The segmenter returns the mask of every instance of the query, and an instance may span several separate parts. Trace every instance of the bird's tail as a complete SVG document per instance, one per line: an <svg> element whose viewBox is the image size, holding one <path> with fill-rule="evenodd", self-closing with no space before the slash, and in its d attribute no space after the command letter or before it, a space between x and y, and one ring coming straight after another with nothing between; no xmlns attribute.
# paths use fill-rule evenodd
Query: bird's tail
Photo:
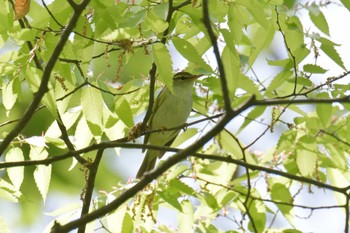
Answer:
<svg viewBox="0 0 350 233"><path fill-rule="evenodd" d="M146 156L145 157L137 173L136 178L142 178L143 175L148 172L154 169L158 155L158 151L147 150Z"/></svg>

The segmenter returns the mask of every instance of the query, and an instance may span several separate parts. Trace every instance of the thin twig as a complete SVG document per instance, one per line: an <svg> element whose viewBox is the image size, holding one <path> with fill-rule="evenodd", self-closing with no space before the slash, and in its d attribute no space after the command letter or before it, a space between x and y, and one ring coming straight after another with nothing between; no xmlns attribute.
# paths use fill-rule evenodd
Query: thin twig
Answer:
<svg viewBox="0 0 350 233"><path fill-rule="evenodd" d="M203 0L203 22L208 32L208 33L217 63L220 74L221 88L224 101L225 109L229 114L232 110L231 105L231 101L229 95L230 93L227 86L227 81L225 72L223 64L221 58L217 43L217 39L215 35L211 26L211 24L209 16L208 4L208 0ZM234 77L229 77L232 78Z"/></svg>

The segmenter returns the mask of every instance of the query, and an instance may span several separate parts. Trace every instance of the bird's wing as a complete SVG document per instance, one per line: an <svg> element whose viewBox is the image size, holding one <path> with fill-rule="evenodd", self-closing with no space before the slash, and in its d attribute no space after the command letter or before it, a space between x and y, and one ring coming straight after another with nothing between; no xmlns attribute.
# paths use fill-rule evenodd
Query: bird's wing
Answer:
<svg viewBox="0 0 350 233"><path fill-rule="evenodd" d="M169 91L165 90L165 86L161 91L157 97L155 102L154 103L151 116L148 122L149 128L152 129L152 123L154 114L156 113L159 107L164 101L165 98L163 97L161 97L169 94ZM150 134L146 134L144 138L144 144L145 146L148 142ZM142 151L143 152L147 149L143 148Z"/></svg>

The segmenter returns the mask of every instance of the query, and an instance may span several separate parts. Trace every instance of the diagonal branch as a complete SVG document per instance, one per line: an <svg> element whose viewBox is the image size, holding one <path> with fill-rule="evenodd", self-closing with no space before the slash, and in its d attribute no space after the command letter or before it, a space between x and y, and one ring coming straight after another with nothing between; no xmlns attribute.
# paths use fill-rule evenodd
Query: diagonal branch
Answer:
<svg viewBox="0 0 350 233"><path fill-rule="evenodd" d="M39 105L43 97L48 90L48 85L51 73L57 60L58 60L59 56L62 51L65 44L70 34L73 30L81 14L89 2L91 0L84 0L81 4L76 7L73 15L70 21L65 29L62 34L60 39L57 44L43 72L40 85L38 90L35 94L32 102L24 114L24 115L14 128L9 132L0 145L0 156L2 155L8 146L13 140L22 130L27 124L32 117L34 113Z"/></svg>
<svg viewBox="0 0 350 233"><path fill-rule="evenodd" d="M124 192L117 198L109 204L101 208L67 224L63 225L56 223L52 230L53 233L64 232L68 232L78 227L82 224L85 224L96 219L105 215L116 209L124 203L131 197L135 195L143 189L155 179L162 175L165 172L174 165L187 157L202 147L206 143L210 140L218 133L225 128L225 127L231 120L233 118L251 106L251 102L256 98L253 96L236 111L232 111L230 115L226 115L218 122L216 126L209 131L201 138L196 142L183 150L180 151L166 161L154 171L146 174L139 182L129 189Z"/></svg>

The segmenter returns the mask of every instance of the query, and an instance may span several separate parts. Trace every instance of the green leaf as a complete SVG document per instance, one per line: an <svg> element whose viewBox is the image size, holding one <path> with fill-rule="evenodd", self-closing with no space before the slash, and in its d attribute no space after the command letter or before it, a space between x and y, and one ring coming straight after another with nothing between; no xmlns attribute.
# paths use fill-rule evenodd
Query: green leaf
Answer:
<svg viewBox="0 0 350 233"><path fill-rule="evenodd" d="M44 203L46 199L49 188L49 186L51 179L51 172L52 166L51 164L49 165L38 165L35 170L34 173L34 178L39 191L43 199ZM31 146L30 155L29 155L31 160L42 160L47 158L48 156L48 152L39 147Z"/></svg>
<svg viewBox="0 0 350 233"><path fill-rule="evenodd" d="M103 222L109 230L109 231L117 233L132 233L133 231L134 226L134 222L128 212L126 204L118 208L118 209L111 213L107 216L106 217Z"/></svg>
<svg viewBox="0 0 350 233"><path fill-rule="evenodd" d="M322 126L326 128L327 127L328 127L331 120L332 114L332 105L330 104L317 104L316 107L316 111L317 115L319 118ZM328 99L329 97L330 96L326 93L321 93L317 95L317 98L324 99Z"/></svg>
<svg viewBox="0 0 350 233"><path fill-rule="evenodd" d="M180 145L188 140L194 136L198 133L198 129L196 128L189 128L187 129L182 133L178 136L177 136L175 140L171 145L172 147L176 147L180 146Z"/></svg>
<svg viewBox="0 0 350 233"><path fill-rule="evenodd" d="M289 205L279 204L277 203L278 208L280 209L282 213L289 222L293 225L293 220L294 216L292 212L293 208L293 198L291 195L290 191L286 186L284 183L274 183L271 188L271 199L277 202L283 202L281 203L291 204Z"/></svg>
<svg viewBox="0 0 350 233"><path fill-rule="evenodd" d="M249 211L250 215L253 216L252 222L253 220L254 222L254 224L257 230L257 232L263 232L264 228L265 230L266 220L266 207L263 203L263 202L256 200L258 201L254 201L252 204L248 205L250 206ZM250 231L255 232L251 221L249 221L248 228Z"/></svg>
<svg viewBox="0 0 350 233"><path fill-rule="evenodd" d="M230 29L233 38L236 43L237 41L237 43L241 41L244 35L243 36L243 31L242 29L247 27L250 24L251 20L251 16L245 7L243 7L238 4L231 4L229 5L228 18L228 25Z"/></svg>
<svg viewBox="0 0 350 233"><path fill-rule="evenodd" d="M107 35L103 36L102 39L103 40L111 42L122 40L138 38L140 36L139 34L139 30L136 28L119 28L115 30Z"/></svg>
<svg viewBox="0 0 350 233"><path fill-rule="evenodd" d="M272 21L270 17L269 18L266 12L266 8L263 5L258 2L251 2L251 6L248 7L248 11L249 11L256 21L258 23L263 27L268 30L272 25Z"/></svg>
<svg viewBox="0 0 350 233"><path fill-rule="evenodd" d="M219 143L220 144L220 148L232 154L234 158L241 158L242 154L242 151L239 144L239 141L237 142L234 137L236 137L235 136L228 132L224 130L220 132L215 138Z"/></svg>
<svg viewBox="0 0 350 233"><path fill-rule="evenodd" d="M226 46L223 50L222 55L222 59L225 71L226 78L227 82L227 86L230 92L230 96L235 96L235 92L237 88L237 84L240 79L241 74L240 69L240 59L237 52L234 48L230 49Z"/></svg>
<svg viewBox="0 0 350 233"><path fill-rule="evenodd" d="M20 84L19 79L15 78L8 82L4 80L2 88L2 102L7 112L12 109L18 98L21 92L21 88Z"/></svg>
<svg viewBox="0 0 350 233"><path fill-rule="evenodd" d="M152 11L148 11L148 13L145 19L145 24L149 26L153 32L158 33L160 33L164 31L168 28L168 23L157 15L151 10Z"/></svg>
<svg viewBox="0 0 350 233"><path fill-rule="evenodd" d="M122 225L122 229L121 233L130 233L134 232L134 222L131 216L127 213L126 213L124 217Z"/></svg>
<svg viewBox="0 0 350 233"><path fill-rule="evenodd" d="M126 126L131 127L134 125L132 110L128 102L125 98L122 97L116 102L115 107L115 112L118 116L123 122Z"/></svg>
<svg viewBox="0 0 350 233"><path fill-rule="evenodd" d="M326 39L323 38L317 39L322 43L320 47L322 51L338 65L345 70L347 70L346 69L340 56L334 47L335 44L332 42Z"/></svg>
<svg viewBox="0 0 350 233"><path fill-rule="evenodd" d="M327 35L330 36L329 30L328 23L324 15L317 5L314 3L310 6L309 7L309 16L312 22L316 25L318 29Z"/></svg>
<svg viewBox="0 0 350 233"><path fill-rule="evenodd" d="M254 47L249 57L249 61L248 63L250 68L253 65L256 59L263 49L267 48L270 44L273 38L275 32L274 27L271 23L270 26L270 27L266 29L262 27L258 28L258 29L255 34L253 40L254 43Z"/></svg>
<svg viewBox="0 0 350 233"><path fill-rule="evenodd" d="M347 158L343 150L337 146L329 143L326 146L329 155L331 159L332 167L333 167L346 171L348 167L347 164Z"/></svg>
<svg viewBox="0 0 350 233"><path fill-rule="evenodd" d="M158 79L162 82L172 91L173 82L172 77L173 77L172 70L172 61L168 50L166 46L160 43L157 43L152 45L152 51L154 58L154 60L158 68L159 75Z"/></svg>
<svg viewBox="0 0 350 233"><path fill-rule="evenodd" d="M79 121L76 127L75 132L75 137L74 144L78 150L85 147L89 145L93 137L93 136L90 129L88 125L85 117L83 115Z"/></svg>
<svg viewBox="0 0 350 233"><path fill-rule="evenodd" d="M267 95L271 95L274 96L273 92L286 82L293 74L293 72L289 70L284 70L282 71L274 77L267 89L266 92Z"/></svg>
<svg viewBox="0 0 350 233"><path fill-rule="evenodd" d="M7 169L7 172L10 179L16 190L19 190L23 181L24 177L24 168L23 166L19 166L17 167L12 167ZM22 150L20 148L16 147L9 150L6 154L5 161L7 162L11 162L24 161L24 158Z"/></svg>
<svg viewBox="0 0 350 233"><path fill-rule="evenodd" d="M179 212L177 217L178 221L178 224L179 232L183 232L184 233L189 232L187 233L192 232L193 227L194 223L194 214L193 205L189 200L185 200L181 202L182 210L182 212Z"/></svg>
<svg viewBox="0 0 350 233"><path fill-rule="evenodd" d="M350 1L348 0L340 0L345 7L350 11Z"/></svg>
<svg viewBox="0 0 350 233"><path fill-rule="evenodd" d="M304 72L312 73L316 73L323 74L327 72L328 70L325 69L317 65L311 64L305 64L303 67Z"/></svg>
<svg viewBox="0 0 350 233"><path fill-rule="evenodd" d="M302 149L298 149L300 150L297 150L296 158L296 162L300 173L301 173L302 176L307 177L312 177L313 174L315 170L317 161L317 156L313 151Z"/></svg>
<svg viewBox="0 0 350 233"><path fill-rule="evenodd" d="M266 108L267 107L261 106L257 106L259 107L256 107L248 113L247 117L245 117L245 119L243 123L239 129L237 133L238 134L247 126L253 121L257 119L265 112Z"/></svg>
<svg viewBox="0 0 350 233"><path fill-rule="evenodd" d="M177 51L185 58L189 61L192 62L197 65L201 68L208 72L212 72L212 71L211 67L207 64L199 54L195 47L189 42L186 40L178 37L174 37L173 36L172 41Z"/></svg>
<svg viewBox="0 0 350 233"><path fill-rule="evenodd" d="M102 95L100 91L94 88L89 86L85 86L82 90L81 95L81 103L83 112L86 119L89 124L90 122L89 128L90 126L92 133L96 130L101 133L102 129L102 117L103 100Z"/></svg>
<svg viewBox="0 0 350 233"><path fill-rule="evenodd" d="M37 92L41 83L42 73L42 71L38 69L31 67L30 68L26 70L26 78L33 93ZM44 95L42 101L51 113L56 119L60 119L59 118L57 114L57 106L54 93L51 85L49 83L48 85L49 91Z"/></svg>
<svg viewBox="0 0 350 233"><path fill-rule="evenodd" d="M27 28L25 28L20 30L15 32L16 33L11 33L12 38L16 40L25 41L32 41L34 40L36 35L34 30Z"/></svg>
<svg viewBox="0 0 350 233"><path fill-rule="evenodd" d="M280 66L286 68L284 69L288 69L292 67L293 66L293 62L292 59L288 58L287 59L275 60L273 60L267 59L269 65L274 66Z"/></svg>
<svg viewBox="0 0 350 233"><path fill-rule="evenodd" d="M256 84L253 80L248 77L244 75L240 75L239 78L238 84L238 88L240 88L244 90L248 93L251 94L255 94L258 100L259 99L264 97L259 89L259 85Z"/></svg>
<svg viewBox="0 0 350 233"><path fill-rule="evenodd" d="M169 191L167 192L157 192L158 195L166 202L179 211L183 212L182 211L182 207L178 200L179 195L171 193Z"/></svg>
<svg viewBox="0 0 350 233"><path fill-rule="evenodd" d="M181 181L177 179L174 179L170 180L169 184L172 188L176 188L180 193L182 193L190 195L195 195L195 192L192 187L189 186Z"/></svg>
<svg viewBox="0 0 350 233"><path fill-rule="evenodd" d="M16 203L18 202L20 197L21 197L21 192L17 190L18 189L11 184L2 179L0 179L0 197L3 199L11 202Z"/></svg>

